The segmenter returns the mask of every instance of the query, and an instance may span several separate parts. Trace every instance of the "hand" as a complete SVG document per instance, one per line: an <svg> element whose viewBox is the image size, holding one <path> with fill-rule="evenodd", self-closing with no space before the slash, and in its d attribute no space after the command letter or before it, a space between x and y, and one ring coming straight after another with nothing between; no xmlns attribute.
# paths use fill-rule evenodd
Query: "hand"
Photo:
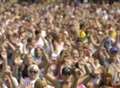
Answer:
<svg viewBox="0 0 120 88"><path fill-rule="evenodd" d="M80 76L81 74L81 73L79 69L75 69L74 76L77 80Z"/></svg>
<svg viewBox="0 0 120 88"><path fill-rule="evenodd" d="M5 73L8 77L12 77L12 72L10 70L6 70Z"/></svg>
<svg viewBox="0 0 120 88"><path fill-rule="evenodd" d="M7 55L6 51L2 51L4 52L1 52L1 55L4 61L5 60L7 59Z"/></svg>
<svg viewBox="0 0 120 88"><path fill-rule="evenodd" d="M11 84L11 77L7 74L5 72L4 77L4 81L7 86L10 86Z"/></svg>

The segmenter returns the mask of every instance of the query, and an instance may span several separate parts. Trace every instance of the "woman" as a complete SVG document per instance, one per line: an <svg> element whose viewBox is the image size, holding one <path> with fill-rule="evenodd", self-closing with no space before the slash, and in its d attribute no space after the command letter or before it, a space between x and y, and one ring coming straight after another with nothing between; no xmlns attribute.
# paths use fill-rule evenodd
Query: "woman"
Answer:
<svg viewBox="0 0 120 88"><path fill-rule="evenodd" d="M19 84L18 83L17 79L13 76L11 70L9 66L7 66L7 68L4 73L3 80L3 85L4 87L2 88L5 88L6 85L6 88L17 88Z"/></svg>
<svg viewBox="0 0 120 88"><path fill-rule="evenodd" d="M22 80L23 85L22 88L31 87L29 88L34 88L35 83L38 78L39 80L39 74L40 72L38 66L34 64L31 64L28 68L28 77Z"/></svg>

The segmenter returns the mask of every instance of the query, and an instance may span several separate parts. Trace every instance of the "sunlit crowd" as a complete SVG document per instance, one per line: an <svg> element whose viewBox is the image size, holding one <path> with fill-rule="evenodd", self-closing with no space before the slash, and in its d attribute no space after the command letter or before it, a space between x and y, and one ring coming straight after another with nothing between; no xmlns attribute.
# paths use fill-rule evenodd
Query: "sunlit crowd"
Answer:
<svg viewBox="0 0 120 88"><path fill-rule="evenodd" d="M16 4L18 3L12 4L9 3L5 4L0 4L0 88L120 88L120 3L114 3L110 5L108 4L93 4L85 3L81 4L71 3L66 3L62 2L60 3L55 3L43 5L44 4Z"/></svg>

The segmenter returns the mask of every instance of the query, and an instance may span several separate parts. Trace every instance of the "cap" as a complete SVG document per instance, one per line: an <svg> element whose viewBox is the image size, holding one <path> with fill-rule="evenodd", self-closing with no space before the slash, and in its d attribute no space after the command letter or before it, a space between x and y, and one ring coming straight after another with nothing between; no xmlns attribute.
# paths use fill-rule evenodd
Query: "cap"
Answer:
<svg viewBox="0 0 120 88"><path fill-rule="evenodd" d="M110 50L111 55L112 54L115 54L120 50L116 47L112 47Z"/></svg>
<svg viewBox="0 0 120 88"><path fill-rule="evenodd" d="M82 38L86 37L86 33L83 31L81 31L80 34L80 38Z"/></svg>

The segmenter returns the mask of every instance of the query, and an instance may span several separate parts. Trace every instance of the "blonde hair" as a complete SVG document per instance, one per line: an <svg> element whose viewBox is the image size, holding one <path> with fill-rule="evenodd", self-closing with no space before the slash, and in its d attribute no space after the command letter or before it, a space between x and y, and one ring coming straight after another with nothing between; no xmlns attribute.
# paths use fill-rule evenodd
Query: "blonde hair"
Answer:
<svg viewBox="0 0 120 88"><path fill-rule="evenodd" d="M35 64L33 64L29 66L28 69L28 74L30 74L30 70L34 70L37 71L37 77L39 77L39 73L40 73L39 67Z"/></svg>
<svg viewBox="0 0 120 88"><path fill-rule="evenodd" d="M35 83L35 87L33 88L43 88L47 86L47 83L45 79L42 80L38 79Z"/></svg>

